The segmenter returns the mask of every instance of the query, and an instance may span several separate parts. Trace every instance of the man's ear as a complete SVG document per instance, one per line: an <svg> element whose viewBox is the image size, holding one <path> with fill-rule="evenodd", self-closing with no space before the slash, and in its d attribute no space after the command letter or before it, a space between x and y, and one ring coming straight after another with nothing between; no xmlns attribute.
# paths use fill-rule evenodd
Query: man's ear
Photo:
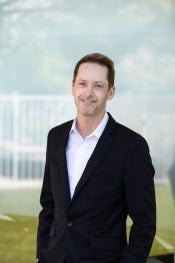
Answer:
<svg viewBox="0 0 175 263"><path fill-rule="evenodd" d="M71 91L71 95L74 96L74 82L72 81Z"/></svg>
<svg viewBox="0 0 175 263"><path fill-rule="evenodd" d="M108 95L108 100L110 100L114 97L115 91L115 86L111 86L113 87L110 87Z"/></svg>

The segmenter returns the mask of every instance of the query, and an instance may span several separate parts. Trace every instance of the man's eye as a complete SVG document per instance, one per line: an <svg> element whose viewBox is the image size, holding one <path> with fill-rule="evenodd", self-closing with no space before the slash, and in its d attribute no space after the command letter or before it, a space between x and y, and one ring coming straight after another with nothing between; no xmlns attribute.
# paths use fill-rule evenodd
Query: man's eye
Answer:
<svg viewBox="0 0 175 263"><path fill-rule="evenodd" d="M95 87L98 88L103 88L103 85L100 84L96 84Z"/></svg>
<svg viewBox="0 0 175 263"><path fill-rule="evenodd" d="M85 86L85 83L81 82L78 84L81 86Z"/></svg>

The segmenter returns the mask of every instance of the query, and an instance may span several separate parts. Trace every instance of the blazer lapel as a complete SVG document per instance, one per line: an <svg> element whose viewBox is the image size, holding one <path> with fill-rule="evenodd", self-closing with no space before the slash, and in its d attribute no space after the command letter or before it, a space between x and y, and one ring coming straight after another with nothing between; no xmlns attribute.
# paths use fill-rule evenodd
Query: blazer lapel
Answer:
<svg viewBox="0 0 175 263"><path fill-rule="evenodd" d="M62 129L62 131L59 135L60 139L61 138L57 144L58 154L59 158L58 159L58 167L60 175L59 177L60 183L59 185L63 188L61 190L64 194L64 198L66 207L67 207L71 199L70 194L69 184L68 175L67 165L66 156L66 148L69 135L69 133L72 123L70 120L69 125L68 125Z"/></svg>
<svg viewBox="0 0 175 263"><path fill-rule="evenodd" d="M109 115L109 119L106 127L97 144L91 156L79 181L75 189L75 191L73 195L72 200L73 201L76 196L79 192L85 183L86 183L93 173L93 172L97 166L101 161L106 153L111 144L113 140L112 132L115 127L116 129L116 123L114 119Z"/></svg>

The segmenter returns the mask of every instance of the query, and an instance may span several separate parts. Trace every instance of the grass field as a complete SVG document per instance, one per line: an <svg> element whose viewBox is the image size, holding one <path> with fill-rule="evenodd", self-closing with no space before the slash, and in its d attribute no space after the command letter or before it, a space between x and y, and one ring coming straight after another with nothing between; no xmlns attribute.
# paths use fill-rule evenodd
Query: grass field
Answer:
<svg viewBox="0 0 175 263"><path fill-rule="evenodd" d="M39 200L39 189L0 189L0 214L7 215L14 221L11 221L0 219L0 263L31 263L35 262L35 255L37 220L37 216L40 209ZM152 256L173 252L175 245L175 209L172 198L170 188L167 186L156 187L157 205L157 218L158 227L156 236L151 253Z"/></svg>
<svg viewBox="0 0 175 263"><path fill-rule="evenodd" d="M0 225L0 230L1 235L0 244L0 262L3 263L31 263L36 262L35 257L36 232L37 224L37 219L36 217L26 216L28 217L22 216L15 216L13 215L12 217L14 221L9 221L1 220Z"/></svg>

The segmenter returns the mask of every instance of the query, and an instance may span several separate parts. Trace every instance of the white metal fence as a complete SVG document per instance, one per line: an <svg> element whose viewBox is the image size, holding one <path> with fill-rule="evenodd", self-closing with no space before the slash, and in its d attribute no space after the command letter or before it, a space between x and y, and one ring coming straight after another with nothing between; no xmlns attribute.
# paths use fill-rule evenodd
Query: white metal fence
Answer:
<svg viewBox="0 0 175 263"><path fill-rule="evenodd" d="M1 96L0 99L0 177L14 182L25 179L32 180L40 179L43 175L44 162L45 158L45 149L46 139L48 131L51 127L55 126L73 116L74 109L73 107L72 98L67 96L19 96L16 95L12 96Z"/></svg>
<svg viewBox="0 0 175 263"><path fill-rule="evenodd" d="M23 180L31 180L35 181L42 178L43 174L45 157L45 151L47 134L50 128L70 119L76 115L72 96L36 96L32 95L28 96L18 95L1 95L0 100L0 185L6 180L13 182L19 182ZM173 155L175 144L175 97L170 96L164 97L141 97L123 96L114 98L108 105L108 109L112 114L116 120L143 134L149 143L153 160L156 170L156 180L163 182L167 181L169 168L173 161Z"/></svg>

